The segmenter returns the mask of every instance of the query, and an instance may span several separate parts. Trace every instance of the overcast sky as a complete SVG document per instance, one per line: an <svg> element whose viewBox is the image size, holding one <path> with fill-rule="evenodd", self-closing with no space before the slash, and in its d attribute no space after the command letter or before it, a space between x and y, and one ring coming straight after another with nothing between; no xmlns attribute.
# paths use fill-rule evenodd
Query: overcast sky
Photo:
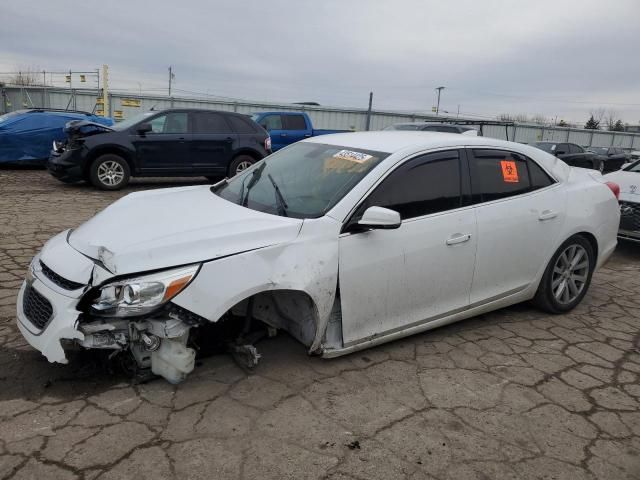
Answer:
<svg viewBox="0 0 640 480"><path fill-rule="evenodd" d="M230 97L270 101L316 101L324 105L366 107L369 91L374 90L374 108L429 112L435 103L434 87L444 86L440 110L487 116L508 113L540 114L568 121L585 122L591 110L601 107L616 112L625 122L640 123L640 0L538 0L534 1L490 0L457 0L453 2L420 0L282 0L258 1L226 0L140 1L0 0L0 71L33 68L51 70L92 70L108 63L113 87L158 93L166 92L169 64L175 69L175 95L190 91Z"/></svg>

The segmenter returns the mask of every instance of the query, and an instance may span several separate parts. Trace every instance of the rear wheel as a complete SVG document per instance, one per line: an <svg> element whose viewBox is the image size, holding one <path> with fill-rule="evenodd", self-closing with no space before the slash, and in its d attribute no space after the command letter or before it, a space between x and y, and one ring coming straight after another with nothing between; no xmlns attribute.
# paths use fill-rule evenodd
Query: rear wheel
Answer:
<svg viewBox="0 0 640 480"><path fill-rule="evenodd" d="M593 248L587 239L580 235L576 235L564 242L556 252L549 263L543 276L534 300L535 304L542 309L552 313L562 313L570 311L582 301L589 287L596 260Z"/></svg>
<svg viewBox="0 0 640 480"><path fill-rule="evenodd" d="M251 166L251 165L257 161L252 157L248 155L240 155L235 157L231 163L229 167L229 177L232 177L245 170Z"/></svg>
<svg viewBox="0 0 640 480"><path fill-rule="evenodd" d="M96 187L105 190L118 190L125 187L129 183L130 175L130 169L126 161L120 156L113 154L106 154L97 158L92 164L89 171L89 178L91 183Z"/></svg>

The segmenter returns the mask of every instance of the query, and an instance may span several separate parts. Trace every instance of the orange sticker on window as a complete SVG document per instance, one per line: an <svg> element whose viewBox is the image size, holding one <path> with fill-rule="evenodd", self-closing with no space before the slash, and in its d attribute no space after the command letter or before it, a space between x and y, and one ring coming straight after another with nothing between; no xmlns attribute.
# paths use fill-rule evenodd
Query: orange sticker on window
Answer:
<svg viewBox="0 0 640 480"><path fill-rule="evenodd" d="M515 161L509 160L502 160L501 163L503 181L507 183L519 183L518 173Z"/></svg>

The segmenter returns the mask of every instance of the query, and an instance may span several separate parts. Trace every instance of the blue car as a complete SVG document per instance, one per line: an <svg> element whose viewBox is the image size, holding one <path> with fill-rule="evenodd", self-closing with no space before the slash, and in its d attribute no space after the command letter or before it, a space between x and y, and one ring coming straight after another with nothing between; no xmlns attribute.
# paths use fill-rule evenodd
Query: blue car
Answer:
<svg viewBox="0 0 640 480"><path fill-rule="evenodd" d="M102 117L85 112L48 109L28 109L15 111L0 116L0 165L45 165L48 159L54 141L62 142L66 137L64 130L66 123L73 120L84 120L103 125L110 126L114 123L112 119Z"/></svg>

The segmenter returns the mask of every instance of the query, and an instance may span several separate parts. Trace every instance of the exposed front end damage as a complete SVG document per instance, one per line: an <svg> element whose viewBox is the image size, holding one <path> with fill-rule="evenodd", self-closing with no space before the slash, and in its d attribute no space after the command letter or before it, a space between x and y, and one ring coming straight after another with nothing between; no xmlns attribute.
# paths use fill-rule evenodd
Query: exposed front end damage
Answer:
<svg viewBox="0 0 640 480"><path fill-rule="evenodd" d="M71 233L65 232L51 239L31 263L28 275L19 293L17 308L18 325L26 340L51 362L67 363L67 351L84 349L105 351L107 357L117 361L138 378L147 379L151 374L161 376L172 383L180 383L194 369L196 354L228 352L244 367L253 368L261 357L254 344L262 338L275 335L278 330L285 331L306 346L310 353L321 353L326 346L341 347L341 330L331 327L332 335L325 336L335 300L337 279L337 253L334 235L326 235L333 225L331 219L298 228L305 234L305 243L297 239L197 263L138 273L116 273L110 267L112 260L120 261L118 253L102 248L103 254L93 258L79 251L69 240ZM144 291L152 300L156 295L161 300L152 304L142 298Z"/></svg>

